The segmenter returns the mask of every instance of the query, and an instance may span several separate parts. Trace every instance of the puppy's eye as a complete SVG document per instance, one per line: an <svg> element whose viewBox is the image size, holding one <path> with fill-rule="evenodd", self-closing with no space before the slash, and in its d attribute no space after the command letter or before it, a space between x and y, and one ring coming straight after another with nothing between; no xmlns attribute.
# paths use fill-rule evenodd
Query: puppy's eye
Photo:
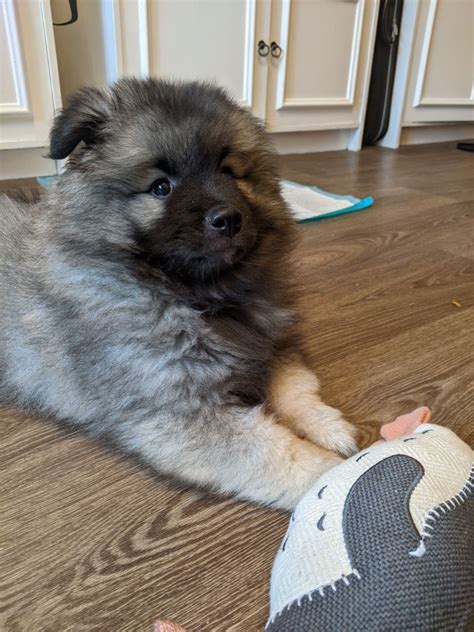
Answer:
<svg viewBox="0 0 474 632"><path fill-rule="evenodd" d="M151 191L156 197L163 198L168 196L172 192L173 186L168 178L163 177L158 179L154 182L152 186Z"/></svg>

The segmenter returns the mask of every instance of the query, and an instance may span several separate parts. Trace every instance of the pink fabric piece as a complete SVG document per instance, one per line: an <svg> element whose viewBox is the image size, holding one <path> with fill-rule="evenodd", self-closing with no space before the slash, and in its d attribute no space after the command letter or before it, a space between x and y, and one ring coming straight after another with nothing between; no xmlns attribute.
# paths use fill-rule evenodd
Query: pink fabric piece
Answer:
<svg viewBox="0 0 474 632"><path fill-rule="evenodd" d="M425 406L418 408L411 412L397 417L394 421L382 426L380 433L384 440L393 440L407 434L412 434L418 426L424 423L428 423L431 417L431 412L429 408Z"/></svg>
<svg viewBox="0 0 474 632"><path fill-rule="evenodd" d="M167 620L159 620L154 623L153 632L186 632L186 630L177 624L171 621Z"/></svg>

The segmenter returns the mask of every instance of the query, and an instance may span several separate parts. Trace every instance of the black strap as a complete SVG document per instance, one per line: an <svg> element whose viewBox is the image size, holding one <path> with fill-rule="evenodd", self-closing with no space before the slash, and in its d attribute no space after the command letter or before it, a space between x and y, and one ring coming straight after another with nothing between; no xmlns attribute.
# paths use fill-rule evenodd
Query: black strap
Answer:
<svg viewBox="0 0 474 632"><path fill-rule="evenodd" d="M53 23L54 26L63 26L71 24L77 21L78 19L78 15L77 0L69 0L69 4L71 16L69 20L65 22L61 23Z"/></svg>

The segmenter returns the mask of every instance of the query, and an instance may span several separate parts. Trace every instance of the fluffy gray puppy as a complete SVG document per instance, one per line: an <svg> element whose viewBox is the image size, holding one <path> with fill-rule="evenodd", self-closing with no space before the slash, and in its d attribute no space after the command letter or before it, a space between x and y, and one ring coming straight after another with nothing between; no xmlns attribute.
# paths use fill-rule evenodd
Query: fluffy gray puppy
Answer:
<svg viewBox="0 0 474 632"><path fill-rule="evenodd" d="M311 485L326 470L355 449L354 430L336 410L320 402L316 376L305 367L289 335L293 322L291 294L288 290L293 221L281 197L272 155L262 125L218 88L196 83L173 84L161 81L127 79L105 91L83 89L56 118L51 134L51 158L70 156L66 171L37 204L22 204L3 197L0 212L0 402L48 414L110 438L128 452L135 453L159 471L215 490L283 508L292 508Z"/></svg>

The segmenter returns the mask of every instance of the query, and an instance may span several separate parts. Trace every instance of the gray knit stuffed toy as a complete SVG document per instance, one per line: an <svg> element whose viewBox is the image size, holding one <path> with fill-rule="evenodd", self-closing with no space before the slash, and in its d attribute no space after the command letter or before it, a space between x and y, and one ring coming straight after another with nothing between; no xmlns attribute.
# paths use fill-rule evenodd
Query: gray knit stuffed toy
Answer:
<svg viewBox="0 0 474 632"><path fill-rule="evenodd" d="M293 514L272 570L270 616L265 632L357 632L454 631L473 630L474 566L474 546L473 451L448 428L421 422L429 419L429 409L421 408L384 427L382 435L391 440L377 443L328 472L302 500Z"/></svg>

